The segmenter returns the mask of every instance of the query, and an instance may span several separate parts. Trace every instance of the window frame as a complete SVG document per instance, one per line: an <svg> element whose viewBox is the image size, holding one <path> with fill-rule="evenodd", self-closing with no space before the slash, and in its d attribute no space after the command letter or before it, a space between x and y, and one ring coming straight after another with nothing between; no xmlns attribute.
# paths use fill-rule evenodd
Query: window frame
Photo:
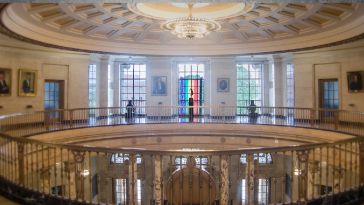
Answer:
<svg viewBox="0 0 364 205"><path fill-rule="evenodd" d="M89 108L92 108L97 107L97 68L96 64L89 64L88 69L88 104Z"/></svg>
<svg viewBox="0 0 364 205"><path fill-rule="evenodd" d="M261 165L266 165L273 164L273 158L271 153L254 153L253 156L254 161L258 161L258 164ZM240 159L240 164L245 165L247 164L247 154L241 154ZM263 162L264 161L266 162Z"/></svg>
<svg viewBox="0 0 364 205"><path fill-rule="evenodd" d="M247 107L250 105L250 101L253 100L256 106L259 107L264 105L264 69L265 63L260 61L255 62L236 62L236 91L237 115L247 115L247 109L241 107ZM245 65L249 66L246 72L249 75L245 76L243 70ZM260 66L259 71L251 71L254 66ZM252 86L252 80L257 85L259 86ZM248 93L245 93L244 90L248 90ZM251 92L252 89L254 89L254 93ZM255 95L254 99L251 98ZM238 67L241 66L241 68Z"/></svg>
<svg viewBox="0 0 364 205"><path fill-rule="evenodd" d="M143 116L146 114L145 110L147 94L147 64L143 62L130 62L126 63L119 63L119 101L120 107L126 107L129 100L132 100L134 105L136 108L136 115ZM126 72L122 66L126 64L131 67ZM142 65L145 68L141 68ZM136 99L137 96L140 99ZM139 74L140 75L136 75L136 73ZM129 84L131 81L131 85ZM140 70L143 69L143 71Z"/></svg>
<svg viewBox="0 0 364 205"><path fill-rule="evenodd" d="M201 169L206 170L209 164L209 158L206 156L195 156L194 158L196 163L196 167ZM187 161L188 157L179 155L175 157L174 161L176 169L182 169L186 167L187 165ZM202 162L205 161L202 159L206 159L206 163ZM177 163L177 162L178 158L180 162Z"/></svg>
<svg viewBox="0 0 364 205"><path fill-rule="evenodd" d="M286 106L289 107L294 107L295 105L295 69L293 64L292 63L288 63L286 66Z"/></svg>
<svg viewBox="0 0 364 205"><path fill-rule="evenodd" d="M110 160L109 161L111 165L120 165L125 164L125 162L130 160L130 154L126 153L112 153L110 157ZM143 158L141 154L136 154L136 161L137 165L142 164L143 162ZM114 160L116 155L121 155L122 161L118 162L117 162Z"/></svg>

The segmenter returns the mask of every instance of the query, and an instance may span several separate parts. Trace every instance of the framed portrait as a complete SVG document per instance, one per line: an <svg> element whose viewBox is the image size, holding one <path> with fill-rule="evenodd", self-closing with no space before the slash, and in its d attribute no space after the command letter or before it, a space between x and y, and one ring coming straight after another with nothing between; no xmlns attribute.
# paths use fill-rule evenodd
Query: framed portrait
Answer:
<svg viewBox="0 0 364 205"><path fill-rule="evenodd" d="M217 92L229 92L229 86L230 88L229 82L230 84L229 79L230 78L218 78L217 81Z"/></svg>
<svg viewBox="0 0 364 205"><path fill-rule="evenodd" d="M348 91L352 93L360 92L364 92L364 87L363 83L364 71L356 71L354 72L347 72L347 73Z"/></svg>
<svg viewBox="0 0 364 205"><path fill-rule="evenodd" d="M12 70L10 69L0 68L0 97L3 96L9 96L11 95L12 83L12 78L11 73L12 75Z"/></svg>
<svg viewBox="0 0 364 205"><path fill-rule="evenodd" d="M167 77L165 76L152 76L152 96L166 96L167 94Z"/></svg>
<svg viewBox="0 0 364 205"><path fill-rule="evenodd" d="M33 70L20 69L19 71L18 84L18 95L21 96L36 96L37 94L37 71Z"/></svg>

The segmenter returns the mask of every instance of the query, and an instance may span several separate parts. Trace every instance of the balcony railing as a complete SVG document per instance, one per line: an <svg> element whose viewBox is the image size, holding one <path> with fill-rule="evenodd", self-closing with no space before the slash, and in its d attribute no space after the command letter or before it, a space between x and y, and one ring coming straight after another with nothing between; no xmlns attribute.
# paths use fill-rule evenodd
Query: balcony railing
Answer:
<svg viewBox="0 0 364 205"><path fill-rule="evenodd" d="M0 174L2 183L0 190L12 196L28 200L55 204L67 201L83 204L258 204L296 203L313 201L322 203L356 201L362 197L361 188L364 182L364 113L344 111L301 108L259 107L201 107L156 106L130 108L120 107L61 110L6 115L0 117ZM158 151L93 147L47 143L27 138L36 134L80 128L148 123L204 123L255 124L311 128L341 132L353 135L352 139L331 143L309 144L298 146L220 151L202 151L198 150L178 151Z"/></svg>

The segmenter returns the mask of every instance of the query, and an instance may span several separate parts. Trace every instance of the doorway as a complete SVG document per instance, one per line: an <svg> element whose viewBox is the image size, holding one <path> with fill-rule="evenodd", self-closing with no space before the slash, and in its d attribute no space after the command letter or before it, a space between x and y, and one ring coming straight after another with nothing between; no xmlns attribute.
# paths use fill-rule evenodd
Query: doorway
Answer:
<svg viewBox="0 0 364 205"><path fill-rule="evenodd" d="M204 102L204 80L205 64L189 63L187 64L178 64L179 85L178 105L181 106L179 110L179 115L189 115L190 110L186 107L190 105L189 103L189 98L192 98L193 104L193 115L202 115L202 110L201 106L203 106Z"/></svg>
<svg viewBox="0 0 364 205"><path fill-rule="evenodd" d="M190 156L188 157L176 157L175 161L176 163L176 171L174 171L168 181L166 188L166 192L167 204L172 205L209 205L216 204L216 198L218 193L216 189L216 183L211 175L207 170L208 162L208 158L203 156L195 157Z"/></svg>
<svg viewBox="0 0 364 205"><path fill-rule="evenodd" d="M62 80L45 80L44 87L44 109L47 111L54 111L48 113L47 116L50 119L60 119L61 117L61 113L56 110L60 110L64 109L64 81Z"/></svg>
<svg viewBox="0 0 364 205"><path fill-rule="evenodd" d="M319 109L330 110L332 111L324 111L320 113L321 118L330 118L335 116L335 112L339 107L339 94L338 79L320 79L319 82Z"/></svg>

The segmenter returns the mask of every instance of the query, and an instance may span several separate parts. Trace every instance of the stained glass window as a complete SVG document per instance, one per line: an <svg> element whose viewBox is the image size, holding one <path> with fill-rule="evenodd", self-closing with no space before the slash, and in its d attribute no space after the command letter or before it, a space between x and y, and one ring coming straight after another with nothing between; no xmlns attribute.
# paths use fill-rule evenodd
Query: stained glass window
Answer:
<svg viewBox="0 0 364 205"><path fill-rule="evenodd" d="M201 113L202 110L197 108L199 106L203 106L204 100L204 88L203 84L204 78L204 73L205 69L204 64L178 64L179 78L179 106L189 106L189 99L192 93L194 111L194 115L202 114ZM188 108L182 108L178 111L183 115L188 115Z"/></svg>
<svg viewBox="0 0 364 205"><path fill-rule="evenodd" d="M263 84L262 77L263 73L262 72L263 64L237 64L237 106L238 106L237 110L238 114L247 114L247 108L238 108L241 107L245 107L249 106L252 100L254 101L255 105L259 107L263 105Z"/></svg>

